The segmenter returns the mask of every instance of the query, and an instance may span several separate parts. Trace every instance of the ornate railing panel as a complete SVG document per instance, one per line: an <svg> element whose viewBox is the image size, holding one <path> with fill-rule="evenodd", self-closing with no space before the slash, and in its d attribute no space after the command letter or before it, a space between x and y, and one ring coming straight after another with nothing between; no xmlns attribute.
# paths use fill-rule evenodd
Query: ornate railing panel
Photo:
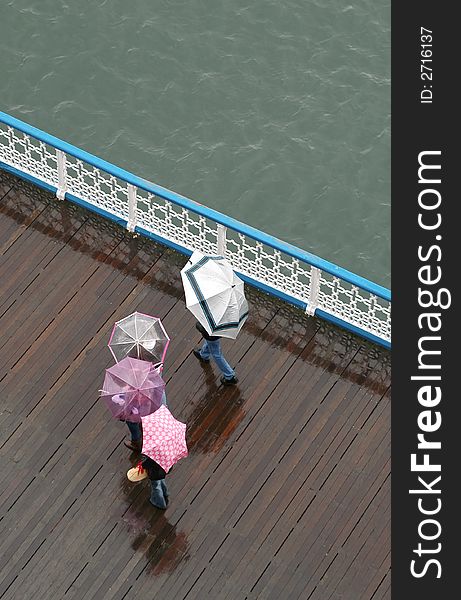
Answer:
<svg viewBox="0 0 461 600"><path fill-rule="evenodd" d="M391 296L390 291L322 259L166 189L146 181L0 111L0 166L52 190L62 199L69 198L121 223L130 230L153 237L186 253L196 250L206 253L225 255L236 271L251 283L301 307L309 314L316 314L390 348L391 328Z"/></svg>

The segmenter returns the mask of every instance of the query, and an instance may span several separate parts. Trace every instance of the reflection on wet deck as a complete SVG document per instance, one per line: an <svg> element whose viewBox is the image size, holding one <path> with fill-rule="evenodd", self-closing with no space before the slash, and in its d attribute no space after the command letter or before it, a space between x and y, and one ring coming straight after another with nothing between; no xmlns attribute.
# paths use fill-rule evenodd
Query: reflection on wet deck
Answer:
<svg viewBox="0 0 461 600"><path fill-rule="evenodd" d="M185 309L179 272L186 258L129 233L114 225L0 171L0 454L4 475L0 484L0 598L54 599L260 598L380 600L390 598L390 354L249 288L250 317L236 342L224 341L225 356L236 367L240 382L237 388L222 388L215 368L199 364L190 351L199 341L192 315ZM112 363L106 344L114 321L136 310L159 315L172 339L165 368L169 406L176 417L188 423L189 458L180 462L169 477L170 505L164 513L149 505L146 481L133 486L124 475L135 459L123 445L125 426L112 421L97 397L105 368Z"/></svg>

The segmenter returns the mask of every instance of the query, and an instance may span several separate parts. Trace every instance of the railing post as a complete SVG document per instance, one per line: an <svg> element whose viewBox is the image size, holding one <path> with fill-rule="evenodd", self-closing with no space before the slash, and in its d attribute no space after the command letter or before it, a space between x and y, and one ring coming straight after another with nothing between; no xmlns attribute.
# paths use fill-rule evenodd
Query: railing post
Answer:
<svg viewBox="0 0 461 600"><path fill-rule="evenodd" d="M227 228L223 225L218 223L217 226L217 254L222 256L225 257L226 253L226 232Z"/></svg>
<svg viewBox="0 0 461 600"><path fill-rule="evenodd" d="M61 200L65 200L65 195L67 188L67 178L66 157L65 153L57 149L56 150L57 161L58 181L58 187L56 193L56 197Z"/></svg>
<svg viewBox="0 0 461 600"><path fill-rule="evenodd" d="M311 272L309 294L308 303L305 311L307 315L314 316L318 304L318 300L320 285L320 279L321 271L317 268L311 265Z"/></svg>
<svg viewBox="0 0 461 600"><path fill-rule="evenodd" d="M135 231L136 224L137 202L136 189L132 184L127 184L128 194L128 216L127 229L131 232Z"/></svg>

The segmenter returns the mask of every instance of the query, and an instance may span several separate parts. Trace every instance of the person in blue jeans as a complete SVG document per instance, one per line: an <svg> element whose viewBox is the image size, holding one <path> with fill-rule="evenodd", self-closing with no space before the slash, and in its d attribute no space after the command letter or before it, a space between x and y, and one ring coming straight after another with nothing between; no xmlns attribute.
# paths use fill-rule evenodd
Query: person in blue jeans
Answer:
<svg viewBox="0 0 461 600"><path fill-rule="evenodd" d="M131 450L135 452L142 452L142 426L140 422L136 422L125 420L131 435L131 439L124 439L124 445ZM167 405L166 394L164 390L162 397L162 404Z"/></svg>
<svg viewBox="0 0 461 600"><path fill-rule="evenodd" d="M235 372L223 356L221 348L221 336L210 336L204 327L198 321L195 326L204 339L203 346L199 349L194 349L193 354L203 363L209 363L211 358L212 358L222 373L220 380L223 385L235 385L238 381Z"/></svg>

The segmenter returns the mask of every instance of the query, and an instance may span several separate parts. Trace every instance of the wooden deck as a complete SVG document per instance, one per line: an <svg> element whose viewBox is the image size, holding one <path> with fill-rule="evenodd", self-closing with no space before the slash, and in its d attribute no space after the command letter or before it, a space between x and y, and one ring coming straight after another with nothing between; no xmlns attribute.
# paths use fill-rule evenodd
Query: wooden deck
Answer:
<svg viewBox="0 0 461 600"><path fill-rule="evenodd" d="M190 351L199 341L192 316L185 308L179 272L186 258L140 237L135 238L119 227L0 171L0 452L2 475L0 486L0 599L199 599L382 600L390 598L390 353L248 288L251 316L236 341L225 341L222 348L241 379L237 388L222 388L215 367L202 367ZM98 397L105 369L113 362L106 346L113 322L137 310L160 316L172 339L165 368L169 406L175 416L187 423L190 456L178 464L169 477L170 507L164 513L148 504L148 483L131 484L124 475L137 458L123 446L126 426L111 419Z"/></svg>

